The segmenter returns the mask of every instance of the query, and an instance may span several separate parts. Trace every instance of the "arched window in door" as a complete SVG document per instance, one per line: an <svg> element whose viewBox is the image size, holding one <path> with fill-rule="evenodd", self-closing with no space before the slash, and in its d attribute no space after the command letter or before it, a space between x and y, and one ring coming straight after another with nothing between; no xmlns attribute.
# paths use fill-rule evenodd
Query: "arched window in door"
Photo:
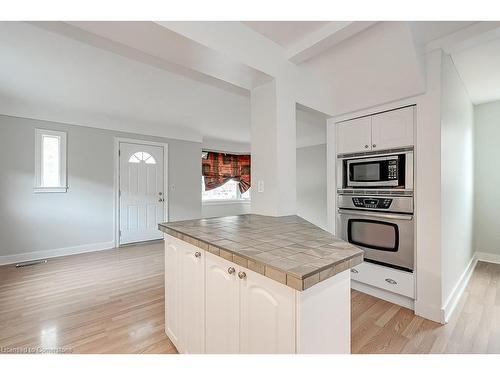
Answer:
<svg viewBox="0 0 500 375"><path fill-rule="evenodd" d="M129 159L129 163L139 163L142 161L146 163L147 164L156 164L156 162L153 156L146 152L135 152Z"/></svg>

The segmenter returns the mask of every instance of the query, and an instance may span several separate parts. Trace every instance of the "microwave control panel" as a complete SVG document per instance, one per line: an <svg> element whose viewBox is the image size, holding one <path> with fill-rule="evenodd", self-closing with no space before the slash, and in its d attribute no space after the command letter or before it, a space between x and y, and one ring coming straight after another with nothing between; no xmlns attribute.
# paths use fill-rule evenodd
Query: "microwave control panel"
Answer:
<svg viewBox="0 0 500 375"><path fill-rule="evenodd" d="M390 206L393 200L390 198L373 198L353 197L352 199L355 207L365 208L378 209L388 209Z"/></svg>
<svg viewBox="0 0 500 375"><path fill-rule="evenodd" d="M390 160L388 163L388 180L396 180L398 177L398 165L397 160Z"/></svg>

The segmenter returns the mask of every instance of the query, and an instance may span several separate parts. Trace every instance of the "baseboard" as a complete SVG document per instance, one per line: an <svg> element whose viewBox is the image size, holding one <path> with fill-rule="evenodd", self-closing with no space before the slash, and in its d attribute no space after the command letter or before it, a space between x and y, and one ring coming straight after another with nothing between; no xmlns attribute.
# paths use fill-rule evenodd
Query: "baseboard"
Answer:
<svg viewBox="0 0 500 375"><path fill-rule="evenodd" d="M414 302L411 298L394 293L385 290L363 283L351 279L351 288L358 291L365 293L398 305L414 310Z"/></svg>
<svg viewBox="0 0 500 375"><path fill-rule="evenodd" d="M472 256L472 257L469 263L454 287L449 297L445 303L442 309L443 323L448 323L449 319L456 307L460 298L468 284L477 263L477 253Z"/></svg>
<svg viewBox="0 0 500 375"><path fill-rule="evenodd" d="M476 252L475 255L478 261L482 261L492 263L499 263L500 265L500 254L495 254L484 252Z"/></svg>
<svg viewBox="0 0 500 375"><path fill-rule="evenodd" d="M57 257L77 254L111 249L115 247L114 241L100 243L88 244L71 247L49 250L30 252L18 254L6 255L0 256L0 265L5 265L32 260L52 258Z"/></svg>

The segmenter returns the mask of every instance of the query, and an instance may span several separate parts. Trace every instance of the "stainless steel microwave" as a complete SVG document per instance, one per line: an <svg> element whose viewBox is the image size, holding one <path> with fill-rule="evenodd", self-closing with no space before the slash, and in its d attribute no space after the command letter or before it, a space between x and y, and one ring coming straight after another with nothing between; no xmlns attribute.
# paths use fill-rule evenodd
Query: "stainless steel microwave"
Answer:
<svg viewBox="0 0 500 375"><path fill-rule="evenodd" d="M396 189L413 190L413 151L405 151L403 152L372 156L364 156L345 158L339 160L338 168L340 168L340 180L341 184L340 188L347 189Z"/></svg>

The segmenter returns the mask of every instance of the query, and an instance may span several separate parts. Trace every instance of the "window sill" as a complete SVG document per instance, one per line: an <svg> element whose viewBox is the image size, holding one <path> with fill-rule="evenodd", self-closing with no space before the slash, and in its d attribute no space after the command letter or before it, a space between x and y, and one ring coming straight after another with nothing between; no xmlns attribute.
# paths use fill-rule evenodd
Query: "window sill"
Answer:
<svg viewBox="0 0 500 375"><path fill-rule="evenodd" d="M35 187L34 189L34 193L66 193L68 189L68 187Z"/></svg>
<svg viewBox="0 0 500 375"><path fill-rule="evenodd" d="M221 205L243 204L250 204L251 202L251 200L243 199L239 200L208 200L202 201L202 205L204 206Z"/></svg>

